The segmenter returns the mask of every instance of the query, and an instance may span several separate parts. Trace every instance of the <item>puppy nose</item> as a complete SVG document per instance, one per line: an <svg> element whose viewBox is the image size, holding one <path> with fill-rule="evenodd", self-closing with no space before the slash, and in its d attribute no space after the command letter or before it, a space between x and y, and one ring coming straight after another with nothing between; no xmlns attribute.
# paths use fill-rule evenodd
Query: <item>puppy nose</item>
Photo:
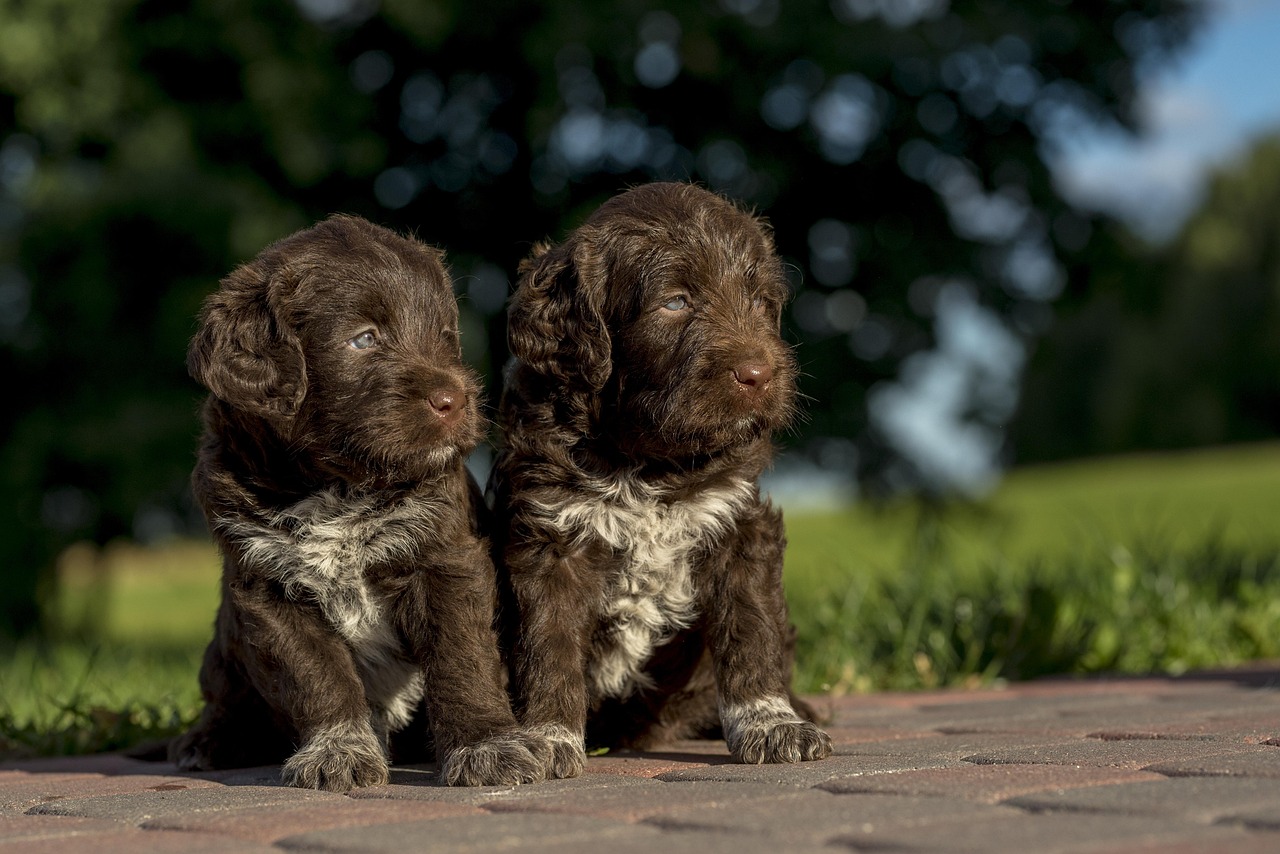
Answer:
<svg viewBox="0 0 1280 854"><path fill-rule="evenodd" d="M428 397L428 401L437 416L448 423L454 420L461 414L466 403L466 395L462 390L445 389L431 393Z"/></svg>
<svg viewBox="0 0 1280 854"><path fill-rule="evenodd" d="M748 391L753 393L762 391L772 379L773 373L771 366L763 362L749 362L740 364L733 368L733 374L737 382Z"/></svg>

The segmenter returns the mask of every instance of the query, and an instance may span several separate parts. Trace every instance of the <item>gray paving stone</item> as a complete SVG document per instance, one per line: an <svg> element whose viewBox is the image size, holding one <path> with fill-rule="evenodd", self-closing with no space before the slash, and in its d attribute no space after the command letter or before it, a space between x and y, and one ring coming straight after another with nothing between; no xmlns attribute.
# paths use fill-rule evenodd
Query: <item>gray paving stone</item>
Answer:
<svg viewBox="0 0 1280 854"><path fill-rule="evenodd" d="M0 815L0 844L6 844L85 835L118 830L120 825L108 820L55 816Z"/></svg>
<svg viewBox="0 0 1280 854"><path fill-rule="evenodd" d="M282 804L212 812L185 813L148 820L140 826L148 830L175 830L216 834L263 843L269 843L285 837L326 829L402 823L469 815L485 815L479 808L467 805L424 801L357 800L345 798L338 801L325 800L298 805ZM58 817L64 822L72 819Z"/></svg>
<svg viewBox="0 0 1280 854"><path fill-rule="evenodd" d="M1040 793L1009 799L1004 804L1036 812L1074 812L1161 816L1187 821L1209 823L1247 811L1268 806L1280 810L1280 780L1210 777L1184 777Z"/></svg>
<svg viewBox="0 0 1280 854"><path fill-rule="evenodd" d="M976 733L936 733L926 737L854 746L850 756L872 756L893 757L904 762L929 762L933 765L921 764L916 767L935 767L943 761L957 762L988 751L1052 750L1078 740L1065 737L1022 733L998 732Z"/></svg>
<svg viewBox="0 0 1280 854"><path fill-rule="evenodd" d="M96 797L61 799L48 802L27 811L31 815L59 815L109 819L120 822L138 825L148 821L177 815L306 802L341 801L345 795L286 787L226 787L156 792L152 791Z"/></svg>
<svg viewBox="0 0 1280 854"><path fill-rule="evenodd" d="M348 793L349 797L356 799L418 800L477 805L481 806L497 801L562 793L571 793L607 787L642 786L651 782L648 778L594 774L563 780L542 781L534 784L486 787L452 787L439 785L433 774L425 774L416 778L393 770L391 784L357 789Z"/></svg>
<svg viewBox="0 0 1280 854"><path fill-rule="evenodd" d="M1277 834L1276 838L1280 840L1280 804L1272 804L1256 809L1244 809L1235 811L1219 820L1220 824L1236 825L1255 830L1271 831ZM1280 845L1275 850L1280 851Z"/></svg>
<svg viewBox="0 0 1280 854"><path fill-rule="evenodd" d="M5 843L2 849L5 854L109 854L206 854L269 854L275 850L268 846L249 843L244 840L209 834L165 831L151 831L130 827L119 827L115 831L92 834Z"/></svg>
<svg viewBox="0 0 1280 854"><path fill-rule="evenodd" d="M776 837L712 831L688 830L676 830L663 828L658 836L616 837L608 840L607 845L591 840L545 843L531 839L519 848L520 854L602 854L602 849L609 854L836 854L840 851L821 844L796 839L780 840Z"/></svg>
<svg viewBox="0 0 1280 854"><path fill-rule="evenodd" d="M1160 775L1146 771L1088 767L1047 765L979 765L965 764L949 768L867 775L834 780L820 785L823 790L838 793L876 793L924 796L990 803L996 803L1013 797L1046 791L1054 791L1124 782L1154 781L1163 779Z"/></svg>
<svg viewBox="0 0 1280 854"><path fill-rule="evenodd" d="M727 764L675 771L658 775L656 779L669 782L686 782L705 781L759 783L800 788L809 788L831 780L856 775L941 767L958 764L957 760L923 751L899 756L873 755L833 756L823 760L790 764L767 764L761 765Z"/></svg>
<svg viewBox="0 0 1280 854"><path fill-rule="evenodd" d="M1255 749L1241 748L1240 752L1199 757L1187 760L1161 762L1147 766L1148 770L1171 776L1228 776L1280 778L1280 749L1274 746L1262 744Z"/></svg>
<svg viewBox="0 0 1280 854"><path fill-rule="evenodd" d="M24 812L34 805L60 800L151 792L178 791L193 789L218 788L220 784L205 780L196 780L180 777L122 774L105 776L98 774L81 775L32 773L22 778L12 778L8 783L0 784L0 811Z"/></svg>
<svg viewBox="0 0 1280 854"><path fill-rule="evenodd" d="M1237 844L1248 841L1251 835L1241 829L1169 822L1166 818L1100 815L1083 822L1079 816L1056 814L1043 815L1021 814L1010 810L997 817L989 817L980 822L962 819L911 826L881 826L872 821L858 831L832 840L829 844L861 851L979 852L983 854L1022 853L1050 854L1103 851L1168 851L1173 844L1188 842L1201 852L1237 852Z"/></svg>
<svg viewBox="0 0 1280 854"><path fill-rule="evenodd" d="M1003 764L1010 763L1108 766L1126 768L1144 768L1162 763L1201 759L1206 757L1236 754L1250 750L1251 746L1238 746L1208 741L1152 739L1120 740L1082 739L1055 744L1006 746L991 745L962 757L967 761L979 764Z"/></svg>
<svg viewBox="0 0 1280 854"><path fill-rule="evenodd" d="M493 813L534 812L588 815L629 822L671 814L689 809L708 809L727 804L738 810L753 810L758 801L774 799L805 791L770 784L705 781L690 783L650 781L649 785L616 786L542 793L537 786L531 787L526 796L490 802L483 807Z"/></svg>
<svg viewBox="0 0 1280 854"><path fill-rule="evenodd" d="M782 851L789 840L824 843L840 836L857 832L869 824L883 826L911 826L958 818L975 822L988 821L1010 811L1005 808L957 800L878 794L833 794L818 790L805 790L782 796L754 801L747 805L732 803L693 806L669 811L645 821L665 829L686 830L694 829L773 837Z"/></svg>
<svg viewBox="0 0 1280 854"><path fill-rule="evenodd" d="M274 844L283 849L328 852L360 852L428 850L435 852L524 850L529 843L558 847L568 842L592 843L610 851L619 841L636 841L655 846L662 834L656 828L581 816L516 813L499 817L491 816L444 818L426 822L413 822L367 827L320 831L283 838Z"/></svg>

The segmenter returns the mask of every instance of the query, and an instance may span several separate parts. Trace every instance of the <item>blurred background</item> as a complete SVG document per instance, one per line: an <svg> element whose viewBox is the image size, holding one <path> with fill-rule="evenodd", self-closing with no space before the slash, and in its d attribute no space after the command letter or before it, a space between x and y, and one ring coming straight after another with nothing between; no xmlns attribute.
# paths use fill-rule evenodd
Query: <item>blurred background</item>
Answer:
<svg viewBox="0 0 1280 854"><path fill-rule="evenodd" d="M1008 521L1021 472L1042 472L1035 495L1079 495L1079 506L1134 508L1120 484L1171 497L1167 471L1202 472L1218 493L1262 514L1253 528L1271 548L1267 501L1280 496L1279 453L1253 443L1240 455L1096 469L1076 494L1066 460L1269 441L1280 426L1280 61L1280 4L1242 0L692 0L688 2L457 0L0 0L0 373L8 389L0 421L0 636L91 636L130 567L160 560L174 569L137 582L141 604L120 616L118 632L163 635L154 622L174 614L177 635L207 637L217 570L187 491L202 391L185 375L184 352L200 303L223 275L276 239L336 211L355 213L447 248L461 303L466 356L494 385L506 356L504 304L516 266L536 240L561 238L607 196L645 180L697 180L770 218L795 291L784 329L799 349L807 404L768 485L793 514L792 551L832 574L830 543L855 531L865 544L901 528L905 551L878 561L900 579L947 531L935 511ZM837 629L871 594L841 581L810 636L855 645ZM924 684L941 659L906 638L921 627L905 617L895 642ZM1098 533L1111 598L1135 548ZM1043 549L996 539L990 550L1024 568ZM1217 517L1194 488L1174 520ZM200 605L189 614L146 598L163 588ZM1050 507L1036 524L1062 536L1064 511ZM984 658L964 673L1017 674ZM1043 602L1021 586L1023 621ZM1271 607L1254 633L1267 637L1280 618ZM951 644L964 615L950 601ZM1009 649L1030 643L1015 631Z"/></svg>

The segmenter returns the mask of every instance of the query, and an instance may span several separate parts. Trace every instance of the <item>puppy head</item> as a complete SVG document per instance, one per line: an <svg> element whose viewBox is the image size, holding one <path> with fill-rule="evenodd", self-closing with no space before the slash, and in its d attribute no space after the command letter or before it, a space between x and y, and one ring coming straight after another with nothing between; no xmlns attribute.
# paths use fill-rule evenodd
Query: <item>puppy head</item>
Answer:
<svg viewBox="0 0 1280 854"><path fill-rule="evenodd" d="M230 274L206 303L188 353L189 372L219 399L274 431L302 461L324 476L356 482L372 479L402 481L420 479L473 448L481 435L477 380L461 361L457 308L439 251L355 217L336 216L282 240Z"/></svg>
<svg viewBox="0 0 1280 854"><path fill-rule="evenodd" d="M531 371L578 394L596 398L602 426L621 449L636 455L673 457L714 452L751 441L787 424L794 410L796 363L779 333L781 309L789 290L767 226L721 197L691 185L660 183L637 187L608 201L560 247L539 247L524 265L511 309L509 333L513 354Z"/></svg>

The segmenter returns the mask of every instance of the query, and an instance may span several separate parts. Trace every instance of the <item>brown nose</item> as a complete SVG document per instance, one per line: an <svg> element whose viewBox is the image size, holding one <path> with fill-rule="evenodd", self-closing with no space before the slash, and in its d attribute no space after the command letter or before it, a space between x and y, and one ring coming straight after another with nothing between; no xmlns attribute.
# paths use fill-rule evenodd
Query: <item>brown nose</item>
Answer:
<svg viewBox="0 0 1280 854"><path fill-rule="evenodd" d="M773 377L773 369L765 362L750 362L737 365L733 370L733 374L737 382L747 391L754 393L762 392Z"/></svg>
<svg viewBox="0 0 1280 854"><path fill-rule="evenodd" d="M448 423L457 419L463 410L467 400L465 391L450 389L445 389L434 392L428 396L428 401L437 416Z"/></svg>

